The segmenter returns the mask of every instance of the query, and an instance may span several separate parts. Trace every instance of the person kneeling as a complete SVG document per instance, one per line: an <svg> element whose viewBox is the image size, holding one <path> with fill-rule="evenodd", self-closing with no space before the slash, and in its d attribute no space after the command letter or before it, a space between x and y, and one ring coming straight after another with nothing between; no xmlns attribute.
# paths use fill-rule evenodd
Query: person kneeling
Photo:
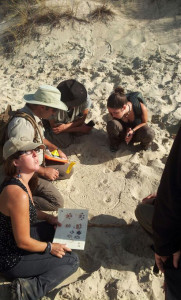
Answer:
<svg viewBox="0 0 181 300"><path fill-rule="evenodd" d="M132 143L139 142L141 146L141 149L146 150L149 148L154 138L154 132L152 128L148 127L147 123L148 119L148 113L145 100L139 92L134 92L125 94L123 87L117 87L113 93L109 97L107 101L107 106L109 113L110 119L107 124L107 131L110 143L110 150L115 153L119 148L119 144L125 140L126 144Z"/></svg>

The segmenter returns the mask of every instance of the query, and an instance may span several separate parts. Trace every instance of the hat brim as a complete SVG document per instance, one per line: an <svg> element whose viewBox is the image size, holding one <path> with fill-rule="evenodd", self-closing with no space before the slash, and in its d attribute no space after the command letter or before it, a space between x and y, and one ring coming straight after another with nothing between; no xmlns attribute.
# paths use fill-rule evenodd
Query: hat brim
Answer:
<svg viewBox="0 0 181 300"><path fill-rule="evenodd" d="M21 147L22 148L18 151L24 151L33 150L37 148L45 149L45 145L40 143L28 142L27 143L25 146Z"/></svg>
<svg viewBox="0 0 181 300"><path fill-rule="evenodd" d="M62 110L67 111L68 111L68 107L60 100L60 102L56 104L49 103L45 103L41 101L37 101L34 97L34 94L27 94L23 97L25 101L26 102L30 104L41 105L42 105L53 108Z"/></svg>
<svg viewBox="0 0 181 300"><path fill-rule="evenodd" d="M71 108L80 106L80 105L84 104L87 100L87 99L84 101L79 100L81 99L75 99L71 101L66 101L66 104L68 108L72 107Z"/></svg>

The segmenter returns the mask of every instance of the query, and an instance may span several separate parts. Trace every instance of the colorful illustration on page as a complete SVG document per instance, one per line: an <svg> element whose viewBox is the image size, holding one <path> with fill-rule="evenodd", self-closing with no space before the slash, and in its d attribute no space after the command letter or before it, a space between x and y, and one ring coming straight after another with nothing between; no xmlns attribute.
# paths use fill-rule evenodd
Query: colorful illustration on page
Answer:
<svg viewBox="0 0 181 300"><path fill-rule="evenodd" d="M88 210L74 209L64 209L60 208L58 211L58 219L59 221L62 225L61 226L56 228L55 236L54 238L54 242L60 243L62 244L66 244L69 248L83 250L85 246L86 234L87 230L88 216Z"/></svg>

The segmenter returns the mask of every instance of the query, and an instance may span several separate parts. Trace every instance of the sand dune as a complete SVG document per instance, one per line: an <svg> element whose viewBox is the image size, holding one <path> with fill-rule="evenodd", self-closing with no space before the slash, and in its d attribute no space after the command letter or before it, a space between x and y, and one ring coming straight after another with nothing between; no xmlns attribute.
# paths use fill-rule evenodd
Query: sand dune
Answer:
<svg viewBox="0 0 181 300"><path fill-rule="evenodd" d="M20 108L23 104L22 96L26 93L37 89L39 85L45 83L56 86L62 80L74 78L83 83L86 87L92 100L92 108L89 114L89 119L93 119L96 125L90 135L78 137L75 144L65 150L70 159L76 162L74 175L70 180L54 183L65 196L65 206L69 208L89 208L89 217L92 222L108 224L121 224L120 228L88 228L86 250L79 252L81 263L80 278L75 282L62 288L58 288L42 299L57 299L104 300L108 299L141 300L147 299L160 300L165 299L162 291L163 277L153 275L154 256L150 246L153 242L140 227L135 218L134 211L138 203L148 194L156 191L171 146L173 142L171 135L176 132L180 121L181 83L180 47L181 37L180 29L181 21L181 6L180 1L158 0L133 1L113 0L107 3L115 14L114 18L106 23L100 21L87 23L73 22L66 23L60 28L56 27L50 32L46 26L41 27L41 35L38 41L31 41L19 48L16 55L10 60L1 55L0 83L1 87L1 108L4 109L9 102L15 108ZM122 85L127 91L140 91L145 97L149 111L149 123L155 131L156 136L151 150L147 151L135 152L133 147L122 146L116 154L112 154L109 150L107 136L105 130L107 115L106 100L113 88L118 85ZM77 4L77 16L88 20L88 15L92 9L101 5L106 1L92 1ZM1 300L8 299L8 285L3 285L5 279L1 278L1 284L0 288ZM77 1L70 1L74 7ZM53 5L51 0L46 5Z"/></svg>

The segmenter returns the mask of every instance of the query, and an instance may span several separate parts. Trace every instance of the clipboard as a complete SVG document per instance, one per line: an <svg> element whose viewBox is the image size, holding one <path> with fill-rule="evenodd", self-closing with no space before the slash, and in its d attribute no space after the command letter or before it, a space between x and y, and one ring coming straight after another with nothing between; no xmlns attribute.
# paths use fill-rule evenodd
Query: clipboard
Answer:
<svg viewBox="0 0 181 300"><path fill-rule="evenodd" d="M69 162L68 161L67 159L63 158L60 157L57 150L55 150L51 152L47 149L46 148L45 153L44 155L45 159L49 160L54 161L65 163Z"/></svg>

